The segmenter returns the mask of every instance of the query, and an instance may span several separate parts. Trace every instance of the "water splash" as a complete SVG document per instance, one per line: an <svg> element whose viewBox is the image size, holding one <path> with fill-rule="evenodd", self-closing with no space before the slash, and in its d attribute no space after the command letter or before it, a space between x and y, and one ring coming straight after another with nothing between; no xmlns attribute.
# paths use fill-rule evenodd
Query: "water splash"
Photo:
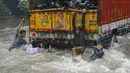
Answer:
<svg viewBox="0 0 130 73"><path fill-rule="evenodd" d="M91 53L92 49L87 49L87 51L84 57L87 60L82 59L81 55L77 57L78 61L79 62L75 62L72 60L71 51L55 51L51 53L42 53L32 54L28 53L21 49L16 50L12 52L8 52L8 49L9 47L12 43L14 39L15 29L16 28L7 28L3 30L0 30L0 32L6 32L1 34L0 37L0 49L1 47L0 56L0 73L38 73L130 73L130 60L129 56L130 54L128 53L129 49L130 41L128 40L130 36L129 33L126 37L128 38L124 38L124 36L119 36L118 37L118 43L114 43L114 46L111 48L106 50L105 48L104 50L105 54L103 58L102 59L98 59L94 61L91 62L89 61L88 60L91 55ZM28 34L28 28L29 27L25 26L21 28L27 30L27 34ZM27 35L27 38L28 38L29 35Z"/></svg>

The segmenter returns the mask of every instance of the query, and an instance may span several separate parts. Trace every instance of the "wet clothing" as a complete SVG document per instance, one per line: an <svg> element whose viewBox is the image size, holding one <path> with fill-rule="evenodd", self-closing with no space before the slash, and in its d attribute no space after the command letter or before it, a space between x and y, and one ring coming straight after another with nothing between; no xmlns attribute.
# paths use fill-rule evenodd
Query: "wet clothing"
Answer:
<svg viewBox="0 0 130 73"><path fill-rule="evenodd" d="M76 28L77 30L76 26L75 21L76 16L75 18L76 15L75 14L73 15L72 24L74 32L74 43L75 47L79 47L80 46L85 47L85 40L84 29L83 24L81 29L80 31L82 32L80 34L76 34Z"/></svg>
<svg viewBox="0 0 130 73"><path fill-rule="evenodd" d="M15 35L15 39L13 43L9 49L9 51L11 51L16 48L20 48L22 46L27 44L27 43L24 39L20 37L18 33Z"/></svg>
<svg viewBox="0 0 130 73"><path fill-rule="evenodd" d="M75 35L74 40L74 48L72 49L73 55L74 56L79 55L84 53L85 47L85 42L84 33L82 33L78 35Z"/></svg>
<svg viewBox="0 0 130 73"><path fill-rule="evenodd" d="M80 46L85 47L85 37L84 33L82 33L78 35L76 33L74 39L74 44L76 47Z"/></svg>
<svg viewBox="0 0 130 73"><path fill-rule="evenodd" d="M76 15L74 13L72 21L72 25L74 30L74 40L73 41L74 45L73 43L74 47L72 50L73 53L71 54L74 56L81 54L83 54L85 50L85 40L84 27L84 21L83 21L80 23L78 28L76 28L75 20L76 16L75 18ZM79 32L79 34L76 34L77 29ZM80 27L81 25L81 29Z"/></svg>
<svg viewBox="0 0 130 73"><path fill-rule="evenodd" d="M104 54L103 50L98 50L95 46L94 51L94 52L92 56L91 55L91 60L95 60L97 58L102 58Z"/></svg>

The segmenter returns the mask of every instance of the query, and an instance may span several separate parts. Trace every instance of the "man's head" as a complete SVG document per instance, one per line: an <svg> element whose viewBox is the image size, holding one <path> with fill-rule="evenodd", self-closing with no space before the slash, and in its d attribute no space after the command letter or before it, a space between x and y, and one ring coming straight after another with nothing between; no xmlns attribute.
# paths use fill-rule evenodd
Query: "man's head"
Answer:
<svg viewBox="0 0 130 73"><path fill-rule="evenodd" d="M76 34L80 34L82 30L81 27L78 27L76 30Z"/></svg>
<svg viewBox="0 0 130 73"><path fill-rule="evenodd" d="M26 31L25 30L21 30L20 32L20 36L23 38L25 38L26 34Z"/></svg>
<svg viewBox="0 0 130 73"><path fill-rule="evenodd" d="M102 43L98 43L100 44L97 44L97 49L99 49L100 50L104 48L104 45Z"/></svg>

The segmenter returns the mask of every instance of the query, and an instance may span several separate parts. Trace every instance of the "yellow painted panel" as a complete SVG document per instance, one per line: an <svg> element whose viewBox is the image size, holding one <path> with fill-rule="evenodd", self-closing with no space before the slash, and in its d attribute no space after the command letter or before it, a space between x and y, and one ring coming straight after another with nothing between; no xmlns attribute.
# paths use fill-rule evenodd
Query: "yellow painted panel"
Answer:
<svg viewBox="0 0 130 73"><path fill-rule="evenodd" d="M76 29L78 27L82 27L82 13L77 13L75 17L75 21Z"/></svg>
<svg viewBox="0 0 130 73"><path fill-rule="evenodd" d="M36 24L35 29L37 32L39 29L38 30L39 26L39 20L40 12L37 12L36 15L36 19L35 20Z"/></svg>
<svg viewBox="0 0 130 73"><path fill-rule="evenodd" d="M36 15L36 30L39 31L51 31L52 27L51 29L51 12L38 12Z"/></svg>
<svg viewBox="0 0 130 73"><path fill-rule="evenodd" d="M55 12L57 11L49 12L45 12L39 11L37 12L31 12L30 21L30 28L32 28L36 30L37 31L49 31L53 30L64 31L73 31L72 22L72 17L73 17L71 12ZM90 10L85 11L87 12L85 16L85 31L88 32L92 32L92 31L94 32L98 30L97 19L97 15L96 11ZM76 12L75 21L76 28L78 27L82 27L82 13L77 13L80 11ZM76 10L74 9L69 9L72 10Z"/></svg>
<svg viewBox="0 0 130 73"><path fill-rule="evenodd" d="M82 27L82 13L76 13L75 18L74 22L75 20L75 24L76 28L78 27ZM68 18L70 18L71 30L72 32L73 30L72 21L73 17L72 13L70 13L70 17Z"/></svg>
<svg viewBox="0 0 130 73"><path fill-rule="evenodd" d="M73 30L72 21L73 17L72 13L69 13L69 22L71 29L71 33Z"/></svg>
<svg viewBox="0 0 130 73"><path fill-rule="evenodd" d="M35 13L31 13L30 18L30 30L35 30Z"/></svg>
<svg viewBox="0 0 130 73"><path fill-rule="evenodd" d="M91 11L91 12L86 14L86 21L85 26L86 24L85 29L88 33L89 32L97 32L98 30L97 17L97 12L95 12Z"/></svg>
<svg viewBox="0 0 130 73"><path fill-rule="evenodd" d="M70 31L71 28L69 20L70 20L69 16L69 12L63 12L64 20L64 28L66 31Z"/></svg>
<svg viewBox="0 0 130 73"><path fill-rule="evenodd" d="M86 13L85 18L85 31L88 32L89 32L89 26L90 21L89 17L90 19L90 14L88 13Z"/></svg>
<svg viewBox="0 0 130 73"><path fill-rule="evenodd" d="M52 18L53 30L55 31L59 30L58 31L62 30L60 31L70 31L70 26L69 22L70 24L69 19L69 13L67 12L52 12Z"/></svg>

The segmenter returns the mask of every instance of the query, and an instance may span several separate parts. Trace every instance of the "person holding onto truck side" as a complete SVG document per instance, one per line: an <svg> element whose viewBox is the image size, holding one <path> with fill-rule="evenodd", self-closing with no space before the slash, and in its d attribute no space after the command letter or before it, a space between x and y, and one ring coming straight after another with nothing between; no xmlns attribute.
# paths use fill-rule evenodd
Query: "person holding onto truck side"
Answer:
<svg viewBox="0 0 130 73"><path fill-rule="evenodd" d="M98 43L96 47L94 47L94 52L90 58L91 60L95 60L97 58L102 58L104 54L103 48L103 44L102 43Z"/></svg>
<svg viewBox="0 0 130 73"><path fill-rule="evenodd" d="M72 54L73 58L77 57L75 56L78 55L82 54L82 56L85 50L85 41L84 28L84 21L82 21L82 25L80 27L79 25L77 29L75 24L75 20L76 16L75 18L76 14L75 12L72 12L73 17L72 22L72 24L74 32L74 42L73 40L74 44L74 47L72 49ZM81 27L82 27L82 28L81 29ZM74 60L75 60L75 59L74 58Z"/></svg>
<svg viewBox="0 0 130 73"><path fill-rule="evenodd" d="M78 27L76 30L74 38L74 47L72 49L72 56L75 57L77 56L75 55L79 55L84 53L85 47L85 39L84 34L81 29L81 27Z"/></svg>
<svg viewBox="0 0 130 73"><path fill-rule="evenodd" d="M22 47L22 46L27 44L26 39L25 41L26 31L25 30L21 30L20 29L22 24L23 24L24 20L23 18L17 29L17 34L16 32L15 38L13 43L8 50L11 51L15 49L15 48L19 48ZM20 30L20 32L18 31Z"/></svg>

